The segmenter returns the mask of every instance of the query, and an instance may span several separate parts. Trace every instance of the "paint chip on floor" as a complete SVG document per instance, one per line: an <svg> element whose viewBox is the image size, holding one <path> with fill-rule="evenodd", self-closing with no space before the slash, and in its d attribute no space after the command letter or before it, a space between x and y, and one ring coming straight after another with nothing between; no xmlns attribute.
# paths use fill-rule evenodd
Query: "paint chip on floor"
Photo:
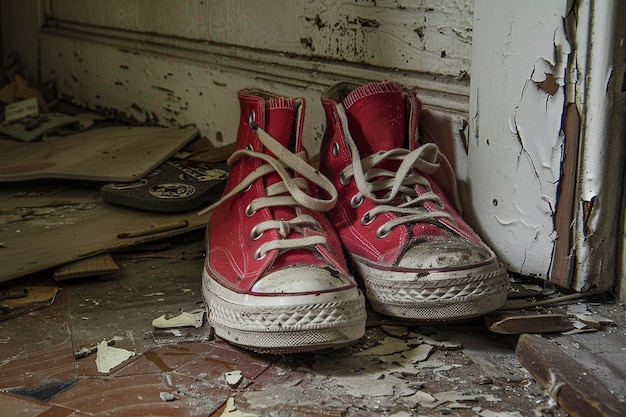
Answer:
<svg viewBox="0 0 626 417"><path fill-rule="evenodd" d="M163 315L157 318L152 321L152 326L156 328L160 328L162 329L166 328L189 327L193 327L198 328L202 327L203 323L204 314L204 310L192 313L183 312L177 316L168 318L167 315Z"/></svg>
<svg viewBox="0 0 626 417"><path fill-rule="evenodd" d="M134 352L119 348L109 346L107 341L103 341L98 344L97 356L95 360L97 368L99 373L109 373L110 370L123 363L135 354Z"/></svg>

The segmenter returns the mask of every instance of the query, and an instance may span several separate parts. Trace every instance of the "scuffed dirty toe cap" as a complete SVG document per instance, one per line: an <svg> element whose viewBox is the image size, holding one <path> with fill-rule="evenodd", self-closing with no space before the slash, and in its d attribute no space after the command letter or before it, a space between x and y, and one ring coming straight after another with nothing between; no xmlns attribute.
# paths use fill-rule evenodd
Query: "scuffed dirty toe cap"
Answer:
<svg viewBox="0 0 626 417"><path fill-rule="evenodd" d="M355 285L353 281L348 277L335 270L328 268L322 268L307 266L294 266L275 271L268 274L260 280L253 286L252 291L257 293L274 294L305 293L316 293L330 291Z"/></svg>
<svg viewBox="0 0 626 417"><path fill-rule="evenodd" d="M431 242L424 242L411 246L403 255L398 263L398 267L417 269L441 269L470 267L474 265L479 264L490 258L490 254L482 248L469 242L444 240Z"/></svg>

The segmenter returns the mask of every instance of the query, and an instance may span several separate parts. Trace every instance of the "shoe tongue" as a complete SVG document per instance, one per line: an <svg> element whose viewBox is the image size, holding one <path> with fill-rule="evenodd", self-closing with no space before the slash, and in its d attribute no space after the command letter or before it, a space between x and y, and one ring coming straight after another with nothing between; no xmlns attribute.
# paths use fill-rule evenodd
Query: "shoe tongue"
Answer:
<svg viewBox="0 0 626 417"><path fill-rule="evenodd" d="M295 100L291 98L277 97L266 100L265 107L265 131L276 140L292 152L296 153L301 150L301 144L294 133L297 105ZM304 249L293 249L284 253L277 257L272 266L272 270L277 270L300 264L323 267L325 263L312 254L310 250ZM271 208L275 219L288 220L292 219L297 215L292 207L277 206ZM271 173L265 177L265 185L269 186L282 180L277 173ZM292 231L288 238L293 237L301 237L301 233ZM264 149L265 154L274 156L268 149ZM293 143L289 143L293 139Z"/></svg>
<svg viewBox="0 0 626 417"><path fill-rule="evenodd" d="M293 152L298 150L294 149L296 145L289 142L293 136L293 131L296 112L296 103L293 98L275 97L267 100L265 104L265 125L264 130L277 141ZM271 155L273 154L266 148L265 153Z"/></svg>
<svg viewBox="0 0 626 417"><path fill-rule="evenodd" d="M398 83L385 82L369 84L358 88L349 93L343 102L347 116L349 129L362 157L370 155L378 151L398 148L404 146L405 136L405 115L404 100L401 88Z"/></svg>

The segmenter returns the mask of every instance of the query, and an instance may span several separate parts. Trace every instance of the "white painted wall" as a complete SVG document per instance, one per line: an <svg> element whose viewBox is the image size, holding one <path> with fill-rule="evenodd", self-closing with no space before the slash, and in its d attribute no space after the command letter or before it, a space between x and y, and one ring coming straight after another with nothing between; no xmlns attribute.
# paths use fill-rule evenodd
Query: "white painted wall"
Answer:
<svg viewBox="0 0 626 417"><path fill-rule="evenodd" d="M548 276L555 238L553 215L560 172L562 137L560 129L561 117L565 102L565 84L568 59L571 49L564 33L564 18L567 14L566 1L502 1L476 0L475 5L477 24L474 28L473 64L471 86L468 185L471 198L471 219L491 245L498 250L498 254L509 270L525 275ZM559 86L553 96L540 89L537 83L546 80L546 74L552 74Z"/></svg>
<svg viewBox="0 0 626 417"><path fill-rule="evenodd" d="M577 184L572 200L574 209L570 217L571 242L566 257L571 266L568 277L558 277L560 284L579 291L594 289L610 290L615 283L618 234L615 229L620 220L620 204L623 191L624 151L620 97L625 65L615 57L624 57L624 30L619 25L618 1L516 0L476 0L472 63L468 181L472 221L512 272L553 279L553 253L558 239L570 239L566 234L559 236L555 229L555 206L561 196L557 194L562 169L563 145L562 117L567 103L575 105L581 118ZM546 79L554 79L553 90L540 87Z"/></svg>
<svg viewBox="0 0 626 417"><path fill-rule="evenodd" d="M469 71L471 54L472 0L421 1L403 0L360 0L354 1L294 0L182 0L174 2L170 0L52 0L50 9L53 19L134 32L149 33L180 38L310 57L346 61L387 68L455 76Z"/></svg>
<svg viewBox="0 0 626 417"><path fill-rule="evenodd" d="M238 117L236 93L240 88L255 87L286 95L303 96L309 101L304 143L311 154L317 153L324 126L319 96L321 91L340 80L363 82L394 79L411 88L418 87L425 106L452 119L455 132L462 131L467 124L471 43L472 1L351 1L341 2L317 0L278 1L216 0L155 1L151 0L50 0L47 21L41 39L41 62L42 78L56 78L62 98L93 109L113 109L141 121L153 121L165 125L197 124L202 134L218 146L234 141ZM457 174L463 179L465 175L465 146L461 135L456 135Z"/></svg>

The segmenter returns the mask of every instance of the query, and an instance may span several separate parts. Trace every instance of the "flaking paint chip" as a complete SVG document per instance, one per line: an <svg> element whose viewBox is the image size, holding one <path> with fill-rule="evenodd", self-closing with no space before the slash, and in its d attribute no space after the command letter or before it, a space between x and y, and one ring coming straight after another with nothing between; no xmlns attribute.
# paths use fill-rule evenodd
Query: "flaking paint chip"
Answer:
<svg viewBox="0 0 626 417"><path fill-rule="evenodd" d="M392 336L397 337L404 337L408 335L408 329L406 326L388 325L382 325L381 327L384 331Z"/></svg>
<svg viewBox="0 0 626 417"><path fill-rule="evenodd" d="M191 327L200 328L203 324L204 310L193 313L183 312L177 316L168 318L165 314L157 318L152 321L152 326L156 328L163 328Z"/></svg>
<svg viewBox="0 0 626 417"><path fill-rule="evenodd" d="M226 403L224 410L220 416L221 417L259 417L255 414L252 414L243 412L237 409L234 401L234 397L229 397Z"/></svg>
<svg viewBox="0 0 626 417"><path fill-rule="evenodd" d="M110 370L123 363L131 357L135 355L135 352L124 349L109 346L107 341L103 341L98 344L97 355L95 361L99 373L109 373Z"/></svg>
<svg viewBox="0 0 626 417"><path fill-rule="evenodd" d="M408 359L412 362L421 362L427 359L432 351L433 350L433 346L426 344L422 344L417 347L413 349L406 351L402 352L402 356Z"/></svg>
<svg viewBox="0 0 626 417"><path fill-rule="evenodd" d="M236 387L242 382L243 378L242 372L238 370L235 371L227 372L224 375L226 381L230 387Z"/></svg>
<svg viewBox="0 0 626 417"><path fill-rule="evenodd" d="M364 350L355 354L355 356L364 356L368 355L383 356L390 355L394 353L401 352L408 349L408 344L400 339L394 338L386 338L380 345Z"/></svg>

